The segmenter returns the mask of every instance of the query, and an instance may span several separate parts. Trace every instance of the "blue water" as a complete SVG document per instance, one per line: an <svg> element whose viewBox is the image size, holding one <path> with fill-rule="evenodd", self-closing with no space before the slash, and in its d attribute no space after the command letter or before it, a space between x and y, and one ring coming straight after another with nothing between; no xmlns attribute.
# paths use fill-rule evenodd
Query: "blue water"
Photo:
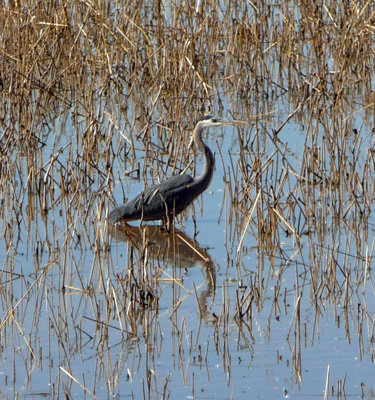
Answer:
<svg viewBox="0 0 375 400"><path fill-rule="evenodd" d="M83 216L81 203L76 209L72 197L57 203L43 219L36 206L34 218L28 218L24 209L21 227L14 230L14 236L21 239L6 251L5 240L0 241L0 259L2 267L2 344L0 381L4 398L18 395L22 397L58 396L67 391L74 397L83 397L83 385L98 398L112 397L127 398L162 398L164 392L172 398L229 399L292 397L297 398L324 396L328 364L330 368L330 385L336 389L337 381L345 381L346 395L360 397L362 381L371 388L374 371L371 343L375 305L370 271L356 294L352 293L353 281L361 276L364 263L356 258L367 256L371 266L374 236L371 217L367 243L368 254L359 254L350 229L327 218L325 249L316 231L310 236L287 235L284 221L279 221L278 249L259 251L256 223L259 216L255 212L241 241L248 215L238 215L239 226L229 225L231 207L219 150L223 157L226 176L238 158L238 136L245 132L231 128L207 134L207 142L216 154L216 172L211 186L195 204L196 225L193 221L191 210L176 225L193 240L195 234L199 246L207 250L216 275L216 292L208 281L202 262L194 261L187 269L174 267L172 263L150 258L146 268L151 277L158 270L158 306L139 310L134 338L124 332L130 328L125 316L131 306L128 297L124 305L121 288L127 276L130 244L107 236L103 217L106 210L87 209ZM286 155L291 168L299 173L306 135L297 125L290 124L278 138L287 149ZM311 275L333 272L329 259L350 274L346 283L343 273L337 273L337 290L343 290L338 304L328 290L321 291L322 297L314 300ZM122 177L122 162L114 160L115 176L120 176L128 198L134 197L142 188L145 182ZM235 317L237 299L249 295L242 310L249 306L251 282L261 290L253 293L250 310L241 320ZM51 143L45 148L42 165L54 153L71 141L74 136L68 136L57 145ZM265 138L263 162L270 156L276 162L274 144ZM288 196L287 188L294 188L296 176L292 174L282 190L282 202ZM102 182L99 177L87 191L100 196ZM112 198L121 201L123 195L120 182L113 186ZM69 162L67 155L78 153L65 149L58 160L63 164ZM294 306L301 294L299 326ZM276 286L280 286L277 305L274 300ZM142 142L136 155L142 163ZM201 169L202 157L198 155L196 168ZM205 308L204 319L199 318L201 307ZM104 342L98 341L104 331L107 335ZM2 233L6 235L7 225L2 222ZM106 298L111 299L111 307L106 308ZM105 243L110 243L110 251L104 251ZM314 260L312 250L321 254ZM140 257L140 252L134 251L133 258ZM301 343L295 335L299 330ZM365 145L361 154L365 160ZM345 306L349 320L345 321ZM9 313L13 306L14 316Z"/></svg>

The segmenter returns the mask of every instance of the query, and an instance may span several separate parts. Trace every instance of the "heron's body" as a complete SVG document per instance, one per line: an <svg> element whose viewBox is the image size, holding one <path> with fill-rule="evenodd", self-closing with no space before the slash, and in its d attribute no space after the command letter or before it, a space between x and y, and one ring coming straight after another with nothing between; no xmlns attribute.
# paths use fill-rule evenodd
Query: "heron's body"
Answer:
<svg viewBox="0 0 375 400"><path fill-rule="evenodd" d="M202 151L205 157L205 164L203 172L199 177L195 178L187 174L178 175L158 184L146 189L134 199L115 209L109 215L109 222L113 224L121 220L128 221L141 220L145 221L158 220L162 220L168 224L179 214L191 204L195 198L205 191L210 184L212 180L214 169L214 157L208 146L203 143L201 136L203 130L210 127L225 125L243 125L246 123L239 121L223 122L211 116L206 116L199 121L194 129L193 138L195 144L200 151Z"/></svg>

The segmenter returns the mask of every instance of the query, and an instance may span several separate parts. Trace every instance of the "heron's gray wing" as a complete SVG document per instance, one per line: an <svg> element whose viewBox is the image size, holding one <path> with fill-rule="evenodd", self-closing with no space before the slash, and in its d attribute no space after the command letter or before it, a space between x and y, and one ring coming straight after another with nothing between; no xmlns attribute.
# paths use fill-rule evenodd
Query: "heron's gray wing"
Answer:
<svg viewBox="0 0 375 400"><path fill-rule="evenodd" d="M187 207L196 196L192 197L191 189L195 179L186 174L178 175L168 180L152 186L146 189L135 198L122 206L117 208L110 213L109 218L109 223L114 223L122 219L130 221L135 220L142 219L146 221L153 220L163 219L169 214L177 214Z"/></svg>
<svg viewBox="0 0 375 400"><path fill-rule="evenodd" d="M189 197L191 186L194 182L194 178L186 174L182 175L179 175L172 178L157 185L155 185L145 190L138 198L139 204L142 209L143 215L143 219L147 220L160 219L166 217L167 214L178 214L189 205L191 201Z"/></svg>
<svg viewBox="0 0 375 400"><path fill-rule="evenodd" d="M194 179L190 175L184 174L182 175L178 175L171 178L158 184L152 186L148 188L143 191L143 200L146 204L152 202L156 194L160 194L159 198L162 197L166 201L171 200L172 195L177 193L189 184L193 183Z"/></svg>

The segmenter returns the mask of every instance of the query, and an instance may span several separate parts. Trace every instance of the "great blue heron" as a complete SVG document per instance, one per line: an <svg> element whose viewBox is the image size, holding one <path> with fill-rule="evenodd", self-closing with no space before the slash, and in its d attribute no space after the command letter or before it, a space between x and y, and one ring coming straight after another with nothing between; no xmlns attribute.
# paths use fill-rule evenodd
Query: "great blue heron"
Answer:
<svg viewBox="0 0 375 400"><path fill-rule="evenodd" d="M211 150L202 140L202 132L206 129L213 127L228 126L228 125L243 126L247 124L245 121L226 121L210 115L205 115L196 125L192 137L192 141L195 145L205 156L205 164L202 174L196 178L186 174L177 175L165 181L150 187L146 189L135 198L129 201L125 204L113 210L108 217L109 223L113 224L121 220L126 221L142 220L143 221L162 220L169 230L169 228L174 217L179 214L189 206L195 198L205 191L210 184L213 176L214 168L214 157Z"/></svg>

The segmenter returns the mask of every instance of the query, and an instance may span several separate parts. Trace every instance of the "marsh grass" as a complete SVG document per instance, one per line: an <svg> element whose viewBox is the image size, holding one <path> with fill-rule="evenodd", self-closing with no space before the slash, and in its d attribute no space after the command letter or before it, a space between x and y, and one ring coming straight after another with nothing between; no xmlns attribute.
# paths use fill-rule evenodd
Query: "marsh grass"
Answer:
<svg viewBox="0 0 375 400"><path fill-rule="evenodd" d="M176 397L179 384L170 379L180 369L182 383L193 399L201 383L197 365L208 383L223 381L210 368L213 359L220 359L228 388L232 388L233 356L256 358L257 331L271 342L279 320L291 321L283 340L288 343L290 356L287 363L278 350L277 362L290 368L291 390L303 390L304 352L319 339L322 320L332 319L337 328L344 328L346 345L356 340L358 358L374 357L374 328L372 264L374 247L373 222L375 166L373 147L374 104L373 83L375 12L372 2L325 2L203 2L180 4L156 1L115 3L102 1L10 1L1 3L0 24L0 178L1 286L0 356L4 367L1 385L17 397L42 393L54 398L73 397L77 390L94 398L127 395L143 399ZM224 243L204 242L214 249L206 251L199 246L200 220L209 206L200 198L189 216L194 222L193 239L186 238L194 252L189 265L201 265L202 272L192 286L179 235L168 239L170 254L162 256L166 241L155 247L155 238L145 229L128 241L126 252L110 238L106 224L107 211L128 197L131 185L151 185L188 168L194 174L201 160L186 151L190 132L198 118L207 111L248 120L250 126L233 132L229 155L220 148L228 139L216 138L217 162L224 172L222 208L218 218L226 225ZM333 383L327 371L326 386L323 379L320 393L344 398L347 376ZM209 256L224 245L226 254L226 265ZM361 382L362 393L374 394L369 382ZM168 361L167 373L160 367L159 360ZM188 314L191 306L197 311L195 320ZM177 222L177 228L183 228L185 214ZM220 269L221 281L217 286L216 268ZM167 330L171 344L162 338ZM237 349L231 342L237 334ZM39 386L40 378L49 385Z"/></svg>

